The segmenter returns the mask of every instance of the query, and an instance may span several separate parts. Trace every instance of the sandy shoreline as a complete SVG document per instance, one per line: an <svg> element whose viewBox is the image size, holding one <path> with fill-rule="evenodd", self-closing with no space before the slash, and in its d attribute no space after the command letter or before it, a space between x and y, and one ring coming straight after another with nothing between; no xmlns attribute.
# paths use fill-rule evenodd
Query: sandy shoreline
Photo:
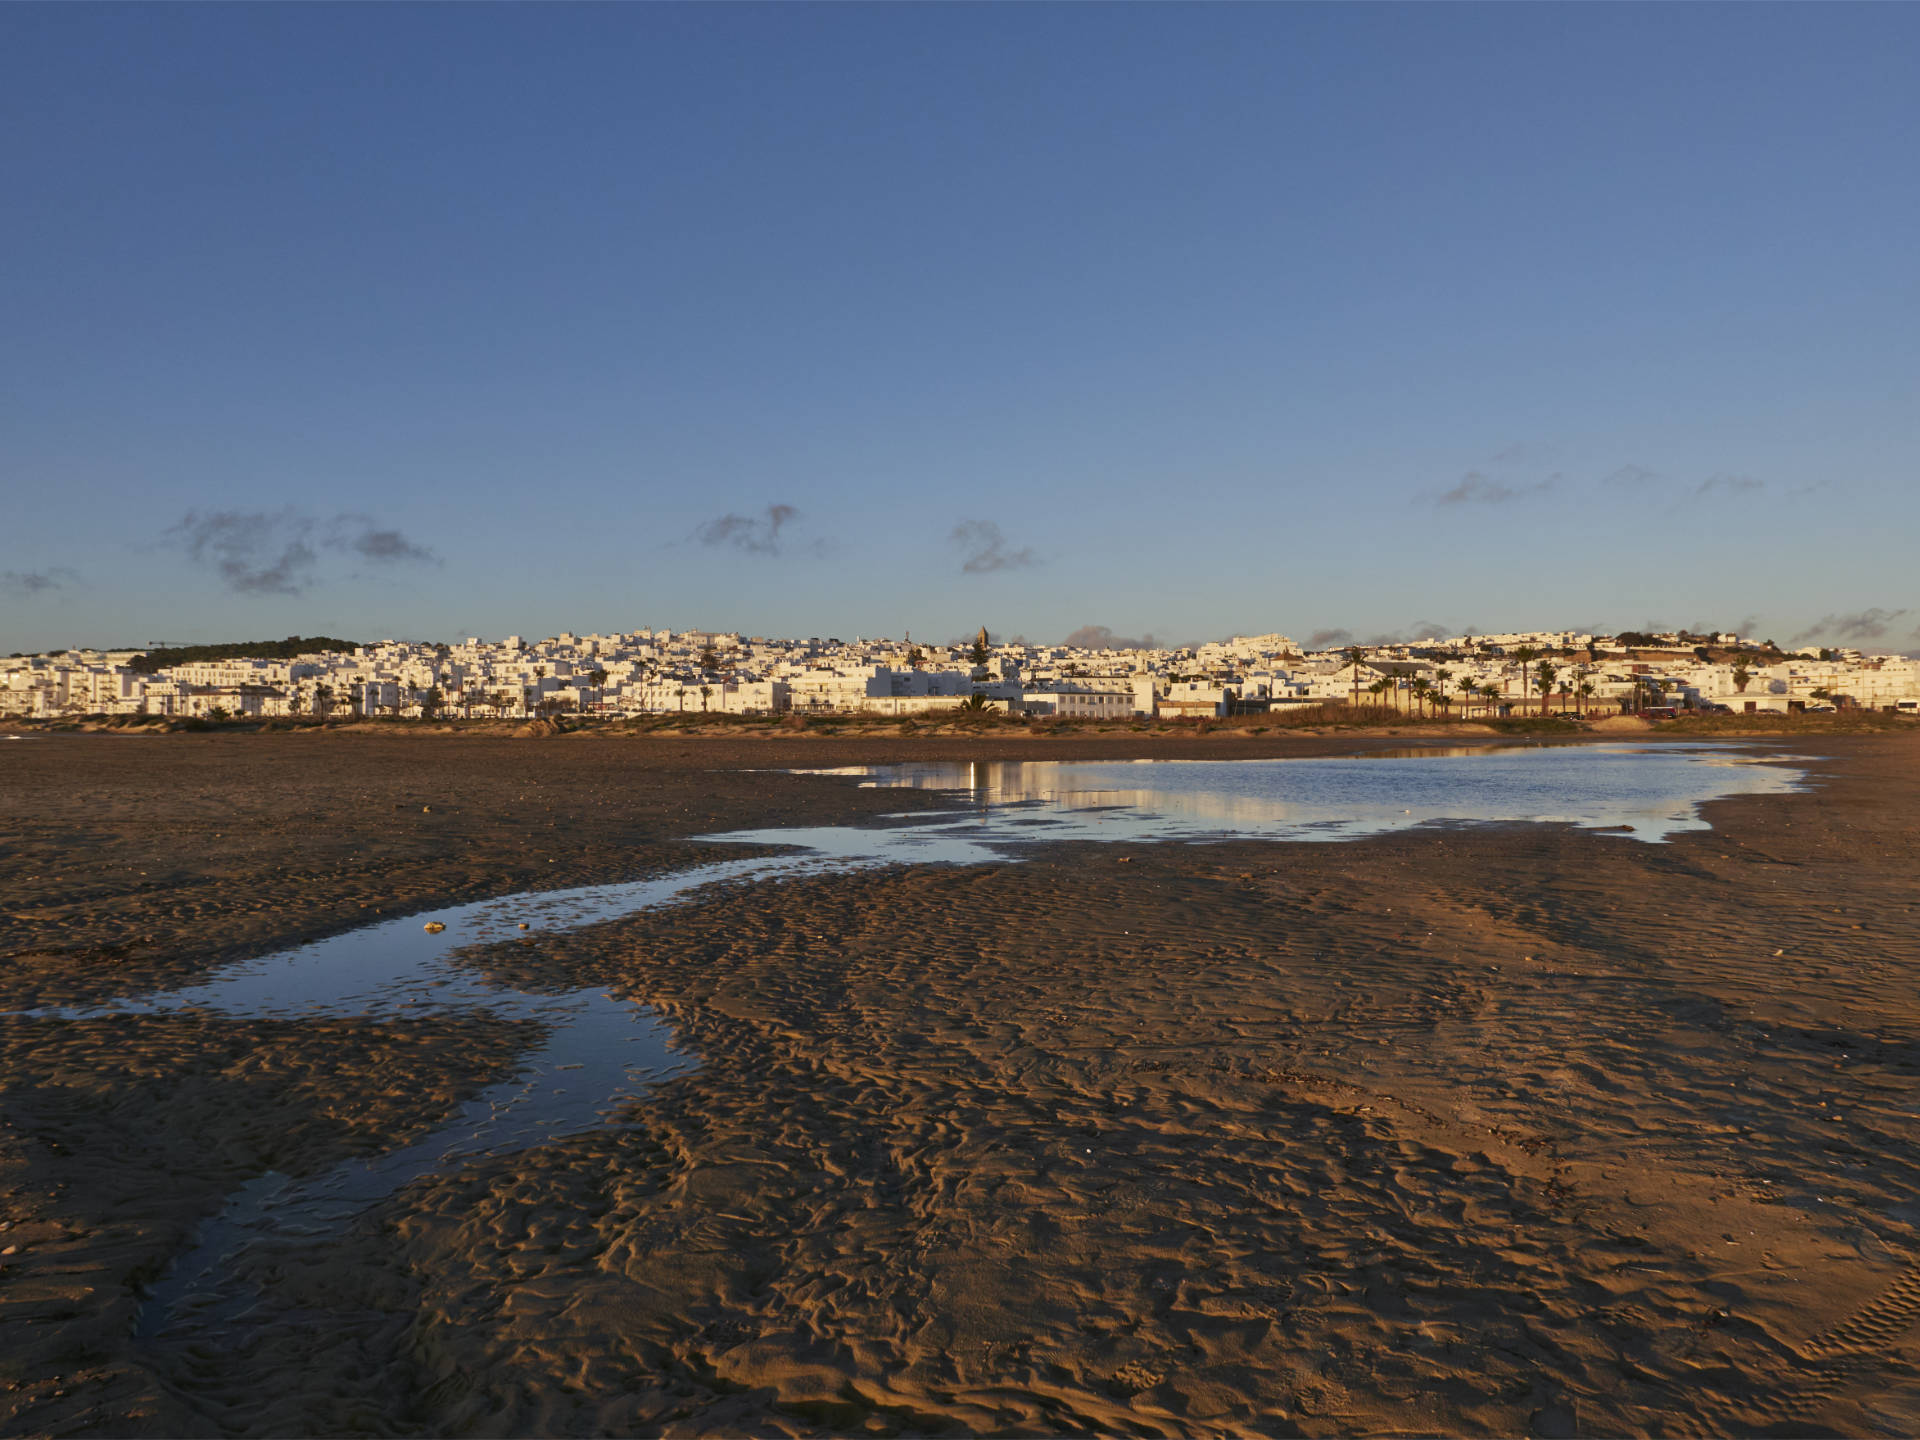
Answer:
<svg viewBox="0 0 1920 1440"><path fill-rule="evenodd" d="M251 1344L231 1356L130 1342L132 1293L236 1179L270 1166L315 1168L413 1135L500 1071L525 1036L484 1020L310 1025L189 1016L106 1022L0 1021L0 1249L6 1433L1032 1432L1907 1433L1920 1424L1919 1317L1920 975L1920 744L1909 738L1795 739L1794 750L1825 756L1814 793L1717 804L1714 830L1653 848L1549 826L1408 834L1340 845L1266 844L1053 847L1023 863L801 881L475 955L554 985L604 983L661 1009L702 1064L633 1107L632 1124L417 1183L320 1256L281 1260ZM917 758L1344 753L1408 740L563 743L298 735L45 738L0 749L10 819L0 855L0 998L9 1006L130 992L378 916L517 890L623 878L700 859L680 836L760 826L855 822L939 799L766 770Z"/></svg>

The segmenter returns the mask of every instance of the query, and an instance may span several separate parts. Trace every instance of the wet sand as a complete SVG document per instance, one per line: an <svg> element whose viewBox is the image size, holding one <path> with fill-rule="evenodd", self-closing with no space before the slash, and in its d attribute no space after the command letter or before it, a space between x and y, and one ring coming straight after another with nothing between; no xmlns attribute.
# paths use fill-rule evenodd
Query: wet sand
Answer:
<svg viewBox="0 0 1920 1440"><path fill-rule="evenodd" d="M240 1343L131 1339L135 1292L238 1181L270 1167L298 1174L412 1139L510 1067L528 1032L483 1018L305 1024L196 1015L0 1025L0 1426L8 1433L1272 1433L1911 1433L1920 1426L1920 823L1920 741L1797 737L1820 788L1712 806L1715 829L1654 847L1557 827L1498 826L1323 845L1051 846L1021 864L894 870L793 882L469 954L478 968L557 988L603 983L664 1013L701 1064L630 1107L628 1124L417 1182L322 1248L260 1256L265 1302ZM885 741L174 735L49 737L1 745L0 1004L123 995L380 916L517 890L615 880L712 856L688 834L851 820L938 804L939 797L768 770L902 759L1340 753L1365 740Z"/></svg>

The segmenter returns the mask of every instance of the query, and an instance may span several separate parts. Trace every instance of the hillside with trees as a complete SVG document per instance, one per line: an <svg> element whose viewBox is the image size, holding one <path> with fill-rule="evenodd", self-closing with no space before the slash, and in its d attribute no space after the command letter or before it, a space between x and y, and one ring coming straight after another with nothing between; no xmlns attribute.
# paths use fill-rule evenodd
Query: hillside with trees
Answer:
<svg viewBox="0 0 1920 1440"><path fill-rule="evenodd" d="M279 641L268 640L160 648L145 652L129 662L129 667L138 673L153 674L164 668L184 664L230 659L290 660L304 654L324 652L351 652L360 648L359 643L334 637L316 636L309 637L291 636Z"/></svg>

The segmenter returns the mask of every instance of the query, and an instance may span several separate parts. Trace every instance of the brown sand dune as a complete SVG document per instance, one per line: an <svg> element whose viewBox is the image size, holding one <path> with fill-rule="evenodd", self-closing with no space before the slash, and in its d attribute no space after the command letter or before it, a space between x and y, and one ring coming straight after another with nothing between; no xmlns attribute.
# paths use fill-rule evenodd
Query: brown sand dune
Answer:
<svg viewBox="0 0 1920 1440"><path fill-rule="evenodd" d="M130 1341L131 1284L154 1272L235 1178L271 1165L301 1171L412 1137L500 1071L523 1033L496 1022L6 1021L0 1197L16 1253L0 1258L7 1433L1542 1433L1911 1433L1920 1423L1920 1084L1919 746L1905 738L1826 741L1818 792L1717 804L1714 829L1658 848L1547 826L1414 833L1343 845L1050 846L1021 864L891 870L726 892L700 904L468 952L470 965L551 985L605 984L664 1011L702 1064L631 1106L627 1124L420 1181L325 1246L254 1257L268 1301L237 1348ZM832 745L185 736L51 740L0 755L24 822L5 841L7 1002L119 992L395 909L673 864L688 832L898 812L935 798L755 772L802 750L809 765L865 758Z"/></svg>

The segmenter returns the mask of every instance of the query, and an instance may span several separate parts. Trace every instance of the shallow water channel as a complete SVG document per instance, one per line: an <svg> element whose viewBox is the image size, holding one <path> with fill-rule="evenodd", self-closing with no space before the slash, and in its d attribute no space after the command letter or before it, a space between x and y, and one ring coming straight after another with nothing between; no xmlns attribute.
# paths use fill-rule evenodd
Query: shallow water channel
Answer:
<svg viewBox="0 0 1920 1440"><path fill-rule="evenodd" d="M808 772L852 776L867 785L952 791L960 807L867 828L832 827L734 832L700 839L792 848L787 853L720 862L649 880L513 896L393 919L215 971L201 984L98 1006L54 1008L27 1013L66 1018L204 1010L244 1017L395 1017L474 1009L541 1023L547 1037L510 1078L481 1091L434 1133L417 1143L302 1178L266 1173L236 1191L151 1291L139 1325L143 1334L238 1327L261 1297L228 1279L240 1254L254 1245L319 1240L413 1180L471 1157L515 1151L603 1125L646 1084L690 1067L653 1011L594 988L555 994L510 991L456 962L455 952L536 933L592 925L696 897L709 887L768 883L884 865L1003 862L1031 843L1258 838L1340 842L1418 825L1558 821L1657 843L1677 832L1707 828L1698 807L1716 798L1802 789L1803 773L1762 753L1722 746L1597 745L1405 751L1351 758L1254 761L1063 762L917 765Z"/></svg>

